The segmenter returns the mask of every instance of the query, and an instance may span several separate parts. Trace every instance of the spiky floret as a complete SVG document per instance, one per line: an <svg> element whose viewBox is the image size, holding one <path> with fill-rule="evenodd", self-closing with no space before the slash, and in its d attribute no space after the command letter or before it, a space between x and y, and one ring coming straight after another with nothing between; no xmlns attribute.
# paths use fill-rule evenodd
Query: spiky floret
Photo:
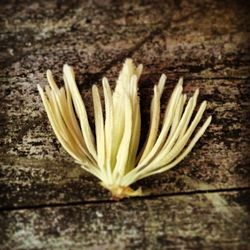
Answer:
<svg viewBox="0 0 250 250"><path fill-rule="evenodd" d="M167 76L162 75L157 85L154 86L154 93L150 109L150 124L147 138L140 152L138 152L141 125L140 100L137 92L138 88L138 81L142 72L142 65L136 67L131 59L126 59L117 81L113 92L106 77L102 79L102 83L104 98L104 113L98 87L94 84L92 89L95 123L95 138L92 132L84 103L76 84L75 77L72 67L64 64L63 71L63 77L65 86L59 89L53 78L51 71L47 70L47 78L50 86L45 86L45 92L38 84L38 89L51 124L58 139L64 148L82 168L95 176L101 181L101 185L112 192L113 197L118 198L141 195L141 189L131 190L130 185L143 178L166 171L178 164L191 150L210 124L211 115L190 140L193 133L201 119L206 107L206 101L202 102L197 112L192 119L199 92L198 88L192 97L187 101L187 96L183 93L183 79L181 78L173 91L164 114L164 119L160 128L160 102Z"/></svg>

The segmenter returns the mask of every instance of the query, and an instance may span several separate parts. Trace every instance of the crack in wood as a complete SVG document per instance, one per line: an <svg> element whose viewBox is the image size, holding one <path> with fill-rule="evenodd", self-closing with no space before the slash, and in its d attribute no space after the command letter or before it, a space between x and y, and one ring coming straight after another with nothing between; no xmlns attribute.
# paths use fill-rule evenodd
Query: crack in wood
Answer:
<svg viewBox="0 0 250 250"><path fill-rule="evenodd" d="M16 206L8 206L0 207L0 212L11 211L26 210L33 209L31 210L38 209L47 208L60 207L79 206L83 205L96 204L98 205L105 204L122 202L126 202L128 200L156 200L159 198L169 197L186 196L201 194L212 194L216 193L221 194L231 192L239 192L250 191L250 187L236 187L234 188L220 189L208 190L210 189L204 190L188 191L163 194L146 195L130 198L128 198L121 200L106 199L100 200L92 200L75 202L61 203L53 203L34 205Z"/></svg>

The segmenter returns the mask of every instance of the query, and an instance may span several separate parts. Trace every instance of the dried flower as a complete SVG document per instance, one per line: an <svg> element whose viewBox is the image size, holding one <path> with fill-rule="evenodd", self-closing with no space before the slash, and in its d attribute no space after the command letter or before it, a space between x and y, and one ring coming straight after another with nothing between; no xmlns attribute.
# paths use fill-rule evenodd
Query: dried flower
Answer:
<svg viewBox="0 0 250 250"><path fill-rule="evenodd" d="M206 101L202 102L194 118L191 120L196 104L199 92L198 88L192 97L187 102L187 96L183 93L183 81L181 77L175 88L168 103L161 128L160 127L160 101L164 88L166 77L164 73L160 78L159 83L154 86L154 93L150 110L150 125L147 138L140 152L137 152L140 139L141 120L140 109L140 100L137 93L138 81L142 72L142 65L136 67L131 59L126 59L117 81L115 89L113 92L106 77L102 81L104 96L105 115L103 111L102 104L97 85L93 85L92 91L95 121L95 137L91 131L85 106L76 84L73 69L65 64L63 68L63 77L65 86L59 89L54 80L51 71L47 70L47 76L50 86L45 86L45 93L38 84L38 88L50 122L58 139L66 151L86 170L101 180L101 185L112 192L112 196L118 199L142 194L141 188L134 191L129 186L135 182L146 177L163 172L170 169L179 163L191 150L210 124L211 115L205 122L194 136L190 139L206 108Z"/></svg>

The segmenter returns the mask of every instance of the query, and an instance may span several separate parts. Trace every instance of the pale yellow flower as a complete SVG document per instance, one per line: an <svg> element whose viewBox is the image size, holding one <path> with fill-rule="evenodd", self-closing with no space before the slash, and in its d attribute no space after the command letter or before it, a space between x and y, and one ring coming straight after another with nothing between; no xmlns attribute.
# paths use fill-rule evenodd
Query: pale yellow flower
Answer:
<svg viewBox="0 0 250 250"><path fill-rule="evenodd" d="M102 82L104 97L104 113L97 85L93 85L92 91L95 121L95 137L91 131L85 106L76 84L75 77L72 67L64 64L63 71L63 77L65 86L59 89L54 80L51 71L47 70L47 77L50 86L45 86L45 91L38 85L39 91L50 122L57 137L64 148L82 168L95 176L101 181L101 185L112 192L113 197L118 198L141 195L141 188L135 191L130 188L131 184L143 178L169 170L180 162L191 150L210 124L211 115L194 135L193 133L201 119L206 107L206 101L202 102L196 114L192 119L199 92L197 89L193 96L187 102L187 97L183 92L183 78L180 79L172 94L165 111L162 125L160 128L160 101L164 88L166 77L164 73L160 78L159 83L154 86L154 93L150 109L150 125L147 138L142 149L138 153L138 147L140 139L141 127L140 100L138 94L138 82L143 69L142 65L136 67L131 59L126 59L117 81L115 91L111 90L108 80L104 77Z"/></svg>

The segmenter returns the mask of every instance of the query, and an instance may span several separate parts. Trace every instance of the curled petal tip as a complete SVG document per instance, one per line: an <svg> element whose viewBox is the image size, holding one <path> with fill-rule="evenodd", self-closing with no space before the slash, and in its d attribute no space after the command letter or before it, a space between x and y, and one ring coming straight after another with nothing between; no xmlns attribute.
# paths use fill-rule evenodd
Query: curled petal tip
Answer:
<svg viewBox="0 0 250 250"><path fill-rule="evenodd" d="M178 85L182 86L183 84L183 77L180 77L178 83Z"/></svg>
<svg viewBox="0 0 250 250"><path fill-rule="evenodd" d="M72 68L70 65L66 64L64 64L63 67L63 71L71 70Z"/></svg>
<svg viewBox="0 0 250 250"><path fill-rule="evenodd" d="M208 120L209 124L211 123L212 119L212 115L210 115L207 120Z"/></svg>
<svg viewBox="0 0 250 250"><path fill-rule="evenodd" d="M40 85L41 84L37 84L37 88L39 92L43 90L42 89Z"/></svg>

